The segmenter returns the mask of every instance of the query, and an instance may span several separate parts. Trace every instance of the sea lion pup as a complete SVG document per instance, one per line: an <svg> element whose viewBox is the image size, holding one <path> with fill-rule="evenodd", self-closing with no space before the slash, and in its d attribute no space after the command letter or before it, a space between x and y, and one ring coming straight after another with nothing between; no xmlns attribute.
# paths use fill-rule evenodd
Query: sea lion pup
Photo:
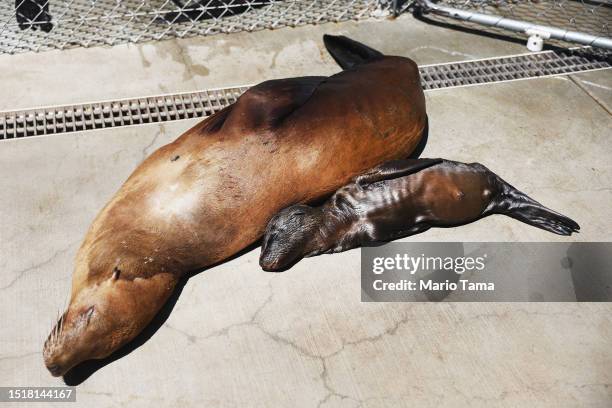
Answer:
<svg viewBox="0 0 612 408"><path fill-rule="evenodd" d="M416 64L405 57L389 57L347 38L325 36L325 44L332 55L346 70L329 77L306 77L267 81L251 88L233 104L195 126L173 142L157 150L140 165L94 220L77 254L69 306L44 345L44 362L53 375L60 375L84 360L106 357L140 333L164 304L182 276L226 259L261 238L269 219L283 208L299 203L307 203L330 195L355 176L386 161L408 156L420 142L426 125L425 101Z"/></svg>
<svg viewBox="0 0 612 408"><path fill-rule="evenodd" d="M439 159L407 159L388 162L371 170L340 189L320 207L297 205L286 208L274 216L269 222L264 236L260 260L261 267L267 271L284 270L303 257L339 252L368 244L389 241L423 232L432 227L443 227L456 226L472 222L491 214L503 214L539 228L561 235L568 235L579 230L579 225L571 219L541 205L503 180L480 163L469 164Z"/></svg>

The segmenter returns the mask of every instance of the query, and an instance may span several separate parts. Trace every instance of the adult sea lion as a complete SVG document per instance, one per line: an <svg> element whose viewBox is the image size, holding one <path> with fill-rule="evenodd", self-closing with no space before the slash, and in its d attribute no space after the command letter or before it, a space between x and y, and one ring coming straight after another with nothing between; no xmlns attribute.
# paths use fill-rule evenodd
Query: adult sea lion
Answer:
<svg viewBox="0 0 612 408"><path fill-rule="evenodd" d="M282 210L270 220L265 232L259 264L264 270L273 271L283 270L305 256L338 252L373 243L389 241L423 232L432 227L444 227L460 225L475 221L491 214L503 214L539 228L561 235L568 235L579 230L579 225L569 218L547 208L518 190L479 163L468 164L440 159L405 159L385 163L358 177L351 183L340 189L322 206L295 205Z"/></svg>
<svg viewBox="0 0 612 408"><path fill-rule="evenodd" d="M345 70L329 77L307 77L267 81L248 90L235 103L197 125L171 143L157 150L140 165L94 220L77 254L69 305L44 345L44 361L50 372L57 377L84 360L104 358L135 337L152 319L171 294L180 276L226 259L260 238L269 219L284 207L326 197L357 175L385 161L408 156L420 141L426 124L425 101L416 64L408 58L384 56L379 52L344 37L324 36L326 48Z"/></svg>

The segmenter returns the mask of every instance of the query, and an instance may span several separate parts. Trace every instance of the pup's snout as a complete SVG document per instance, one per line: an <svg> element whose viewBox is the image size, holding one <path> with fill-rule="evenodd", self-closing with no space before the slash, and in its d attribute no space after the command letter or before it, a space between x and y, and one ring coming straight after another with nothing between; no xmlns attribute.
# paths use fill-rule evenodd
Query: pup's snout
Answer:
<svg viewBox="0 0 612 408"><path fill-rule="evenodd" d="M263 270L267 272L274 272L278 270L279 269L278 262L274 260L270 260L260 259L260 265Z"/></svg>

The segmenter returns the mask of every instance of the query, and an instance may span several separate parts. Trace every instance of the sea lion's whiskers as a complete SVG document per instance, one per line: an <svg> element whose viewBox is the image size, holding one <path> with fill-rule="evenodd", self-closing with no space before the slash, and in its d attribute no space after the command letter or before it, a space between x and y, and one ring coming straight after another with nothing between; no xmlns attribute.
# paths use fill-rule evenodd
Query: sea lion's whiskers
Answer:
<svg viewBox="0 0 612 408"><path fill-rule="evenodd" d="M59 311L56 311L56 317L55 322L56 322L53 328L52 333L52 335L53 343L57 335L57 320L59 315Z"/></svg>
<svg viewBox="0 0 612 408"><path fill-rule="evenodd" d="M61 333L63 329L63 324L65 313L60 316L60 312L59 308L56 312L56 317L55 324L52 328L50 333L45 342L45 347L49 349L54 348L58 344L58 340Z"/></svg>
<svg viewBox="0 0 612 408"><path fill-rule="evenodd" d="M58 336L61 335L63 329L64 315L65 314L62 314L59 319L58 324L59 328L58 329Z"/></svg>

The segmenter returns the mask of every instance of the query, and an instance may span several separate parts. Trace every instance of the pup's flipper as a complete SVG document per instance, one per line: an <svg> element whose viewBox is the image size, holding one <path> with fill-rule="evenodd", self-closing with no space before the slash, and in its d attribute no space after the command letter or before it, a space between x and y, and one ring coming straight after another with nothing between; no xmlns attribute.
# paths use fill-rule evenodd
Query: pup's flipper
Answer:
<svg viewBox="0 0 612 408"><path fill-rule="evenodd" d="M390 161L378 166L359 176L355 179L355 183L362 187L380 181L393 179L416 173L424 169L440 163L444 160L437 158L435 159L405 159Z"/></svg>
<svg viewBox="0 0 612 408"><path fill-rule="evenodd" d="M503 186L503 190L499 197L491 208L490 212L506 215L528 224L556 234L568 236L579 231L580 227L578 223L566 216L546 207L500 178L499 179Z"/></svg>

